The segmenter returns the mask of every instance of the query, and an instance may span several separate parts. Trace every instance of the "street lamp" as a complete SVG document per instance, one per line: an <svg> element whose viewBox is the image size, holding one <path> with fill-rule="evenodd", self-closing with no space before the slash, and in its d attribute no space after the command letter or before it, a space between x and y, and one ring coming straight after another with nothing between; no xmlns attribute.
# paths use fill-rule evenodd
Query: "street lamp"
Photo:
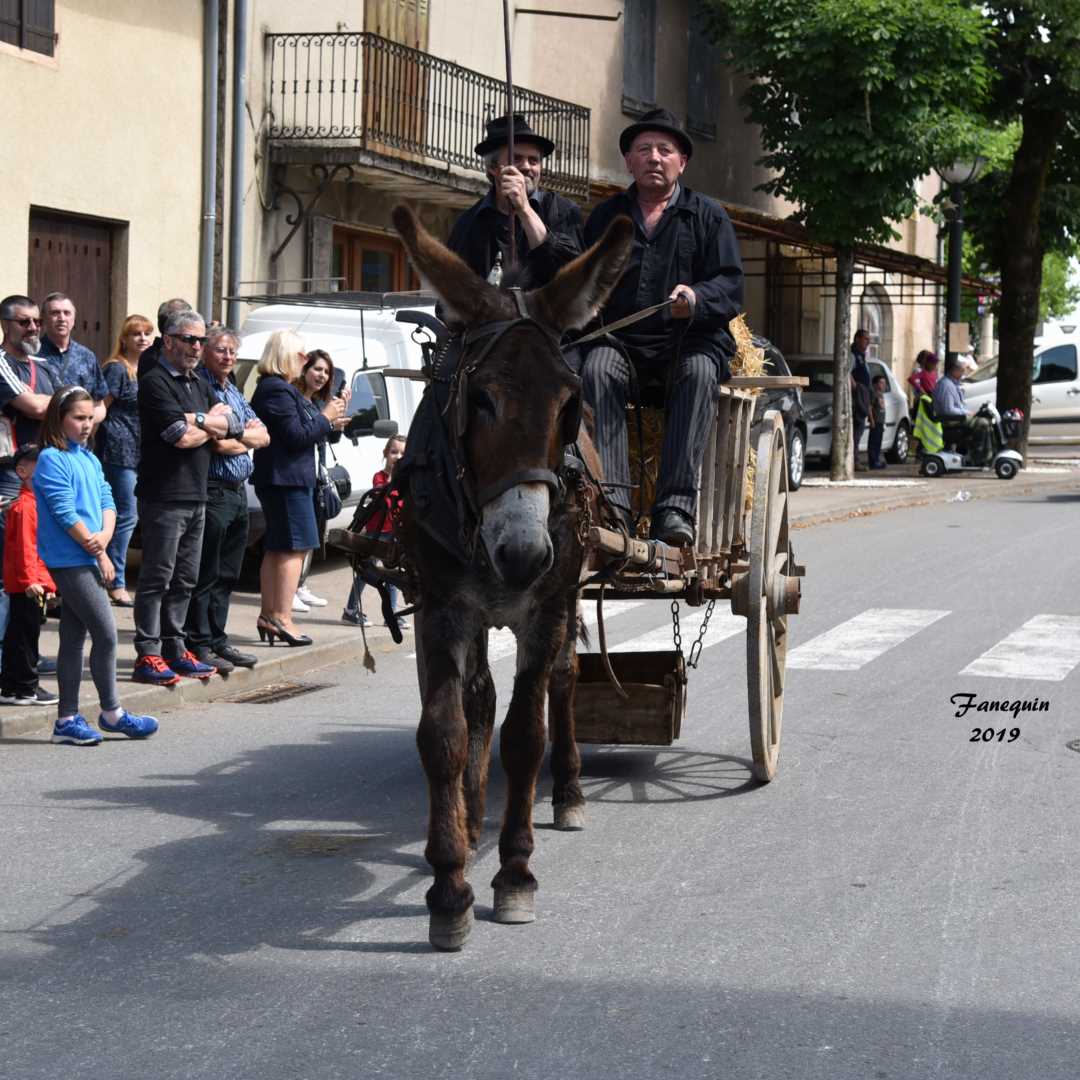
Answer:
<svg viewBox="0 0 1080 1080"><path fill-rule="evenodd" d="M949 189L949 198L952 208L948 215L949 223L948 268L946 310L947 310L946 360L945 371L957 357L958 350L954 347L961 310L962 243L963 225L963 192L965 187L976 179L986 164L986 160L977 155L970 160L962 160L936 170Z"/></svg>

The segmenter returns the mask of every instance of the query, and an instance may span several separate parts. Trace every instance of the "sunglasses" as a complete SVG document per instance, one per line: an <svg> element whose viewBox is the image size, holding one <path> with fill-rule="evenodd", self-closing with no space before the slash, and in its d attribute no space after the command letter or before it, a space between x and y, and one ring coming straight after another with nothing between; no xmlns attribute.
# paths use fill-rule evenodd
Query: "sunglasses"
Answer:
<svg viewBox="0 0 1080 1080"><path fill-rule="evenodd" d="M21 317L10 319L21 327L25 329L31 326L39 326L43 325L43 320L39 318L27 317Z"/></svg>
<svg viewBox="0 0 1080 1080"><path fill-rule="evenodd" d="M173 333L168 335L189 345L203 346L207 339L205 336L200 336L188 334L177 334Z"/></svg>

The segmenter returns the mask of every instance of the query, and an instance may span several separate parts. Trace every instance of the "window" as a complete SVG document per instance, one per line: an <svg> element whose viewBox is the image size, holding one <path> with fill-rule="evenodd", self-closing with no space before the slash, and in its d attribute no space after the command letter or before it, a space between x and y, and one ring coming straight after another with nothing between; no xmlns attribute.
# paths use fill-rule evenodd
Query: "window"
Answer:
<svg viewBox="0 0 1080 1080"><path fill-rule="evenodd" d="M703 26L692 15L688 33L688 65L687 127L690 134L708 140L715 140L717 135L718 96L720 85L720 76L717 50L707 37Z"/></svg>
<svg viewBox="0 0 1080 1080"><path fill-rule="evenodd" d="M345 290L384 293L419 288L418 280L408 264L403 246L394 236L339 227L335 227L333 233L332 276L345 279Z"/></svg>
<svg viewBox="0 0 1080 1080"><path fill-rule="evenodd" d="M1033 373L1033 383L1038 384L1073 381L1077 379L1078 372L1077 363L1077 348L1073 345L1059 345L1039 353L1035 358L1035 369Z"/></svg>
<svg viewBox="0 0 1080 1080"><path fill-rule="evenodd" d="M656 0L626 0L624 16L624 61L622 111L630 116L638 116L655 107L655 86Z"/></svg>
<svg viewBox="0 0 1080 1080"><path fill-rule="evenodd" d="M0 0L0 41L23 49L51 57L55 55L55 0Z"/></svg>
<svg viewBox="0 0 1080 1080"><path fill-rule="evenodd" d="M352 394L348 409L350 417L360 417L356 422L356 426L371 428L378 419L388 419L389 415L384 375L377 372L356 372L353 377L351 387Z"/></svg>

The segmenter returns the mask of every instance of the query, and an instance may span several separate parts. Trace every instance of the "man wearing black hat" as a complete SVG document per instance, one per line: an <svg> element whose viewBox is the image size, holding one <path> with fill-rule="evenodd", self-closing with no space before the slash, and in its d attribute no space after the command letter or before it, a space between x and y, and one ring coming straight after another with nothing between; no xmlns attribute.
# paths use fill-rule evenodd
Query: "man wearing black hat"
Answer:
<svg viewBox="0 0 1080 1080"><path fill-rule="evenodd" d="M458 218L447 245L480 276L489 280L496 265L509 270L509 214L512 207L515 217L517 262L526 272L525 284L535 289L549 282L561 267L581 253L582 218L578 206L557 194L539 189L543 158L553 153L555 143L533 131L523 116L514 114L514 162L508 163L508 135L505 115L488 122L486 138L475 147L475 152L483 158L491 186L487 194Z"/></svg>
<svg viewBox="0 0 1080 1080"><path fill-rule="evenodd" d="M742 311L743 275L738 242L726 211L716 202L683 186L679 180L693 151L692 141L671 112L656 108L622 131L619 145L634 183L625 191L597 205L584 228L586 247L598 240L615 216L629 216L636 226L632 260L601 314L605 324L671 299L672 305L612 335L622 350L600 343L589 350L582 369L584 395L595 412L597 439L609 499L630 518L630 485L626 409L635 372L639 383L664 386L666 418L660 473L652 513L652 537L681 546L693 543L697 480L716 406L717 386L731 376L727 365L736 348L727 323Z"/></svg>

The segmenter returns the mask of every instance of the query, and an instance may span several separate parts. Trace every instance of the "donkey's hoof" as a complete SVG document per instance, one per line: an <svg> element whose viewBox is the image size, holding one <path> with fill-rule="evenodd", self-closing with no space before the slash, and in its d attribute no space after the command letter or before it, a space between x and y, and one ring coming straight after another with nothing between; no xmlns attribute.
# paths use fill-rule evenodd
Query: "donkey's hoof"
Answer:
<svg viewBox="0 0 1080 1080"><path fill-rule="evenodd" d="M535 890L515 888L495 888L494 893L494 922L504 924L523 924L535 921Z"/></svg>
<svg viewBox="0 0 1080 1080"><path fill-rule="evenodd" d="M453 915L430 913L429 939L432 946L438 950L451 952L461 950L469 936L474 919L473 910L471 906L463 912Z"/></svg>
<svg viewBox="0 0 1080 1080"><path fill-rule="evenodd" d="M553 807L554 813L554 826L557 830L566 831L579 831L585 829L585 808L581 805L570 806L563 804L558 804Z"/></svg>

